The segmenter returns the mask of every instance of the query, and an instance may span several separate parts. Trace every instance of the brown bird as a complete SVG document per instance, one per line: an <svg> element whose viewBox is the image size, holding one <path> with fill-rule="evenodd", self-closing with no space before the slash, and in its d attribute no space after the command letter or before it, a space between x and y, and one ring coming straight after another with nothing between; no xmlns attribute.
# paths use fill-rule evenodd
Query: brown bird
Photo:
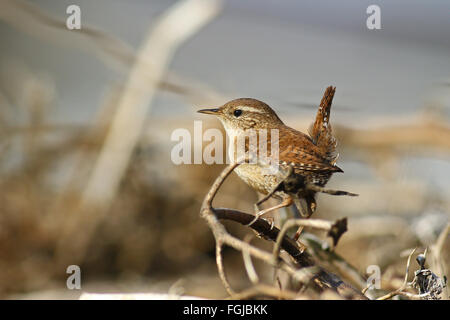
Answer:
<svg viewBox="0 0 450 320"><path fill-rule="evenodd" d="M260 156L256 162L247 161L239 165L235 170L239 177L254 189L266 196L256 203L257 212L254 222L260 216L273 210L294 204L302 217L309 217L316 209L315 194L321 192L336 195L344 195L357 196L345 191L323 189L334 172L344 172L335 164L338 157L336 150L336 142L329 123L331 103L336 89L330 86L326 90L319 107L315 121L311 126L308 135L287 126L282 121L273 110L265 103L256 99L246 98L235 99L218 108L198 110L200 113L216 115L222 123L230 139L233 155L237 153L238 140L243 141L246 153ZM272 196L282 200L280 204L265 210L259 211L259 205ZM267 156L260 157L262 140L266 145L265 149ZM278 171L269 170L271 161L275 160ZM257 140L251 141L250 135L256 132ZM271 139L278 136L278 139Z"/></svg>

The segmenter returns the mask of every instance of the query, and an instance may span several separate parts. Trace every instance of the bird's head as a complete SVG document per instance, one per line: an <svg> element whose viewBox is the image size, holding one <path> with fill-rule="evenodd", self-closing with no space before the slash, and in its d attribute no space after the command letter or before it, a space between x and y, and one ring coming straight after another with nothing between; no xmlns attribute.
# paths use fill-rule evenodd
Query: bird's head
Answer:
<svg viewBox="0 0 450 320"><path fill-rule="evenodd" d="M255 130L262 129L271 129L276 127L283 123L272 109L265 103L256 99L246 98L241 98L230 101L219 107L215 108L198 110L199 113L215 115L220 120L224 126L226 131L230 133L229 131L255 129Z"/></svg>

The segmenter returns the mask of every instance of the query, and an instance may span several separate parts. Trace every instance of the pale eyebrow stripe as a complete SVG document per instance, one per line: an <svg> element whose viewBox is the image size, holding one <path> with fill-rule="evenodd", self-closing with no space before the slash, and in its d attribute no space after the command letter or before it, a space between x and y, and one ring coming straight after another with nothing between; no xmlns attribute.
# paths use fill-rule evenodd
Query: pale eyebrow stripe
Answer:
<svg viewBox="0 0 450 320"><path fill-rule="evenodd" d="M245 111L246 111L258 113L263 113L263 111L257 108L252 107L248 106L240 106L236 107L242 110Z"/></svg>

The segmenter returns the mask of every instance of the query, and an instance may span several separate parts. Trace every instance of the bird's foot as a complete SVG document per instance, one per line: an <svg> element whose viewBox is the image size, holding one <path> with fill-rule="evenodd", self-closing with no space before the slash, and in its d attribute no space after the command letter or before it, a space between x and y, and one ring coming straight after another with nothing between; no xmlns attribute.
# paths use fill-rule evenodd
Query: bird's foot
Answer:
<svg viewBox="0 0 450 320"><path fill-rule="evenodd" d="M293 238L295 241L299 241L298 240L304 228L303 226L300 226L297 230Z"/></svg>

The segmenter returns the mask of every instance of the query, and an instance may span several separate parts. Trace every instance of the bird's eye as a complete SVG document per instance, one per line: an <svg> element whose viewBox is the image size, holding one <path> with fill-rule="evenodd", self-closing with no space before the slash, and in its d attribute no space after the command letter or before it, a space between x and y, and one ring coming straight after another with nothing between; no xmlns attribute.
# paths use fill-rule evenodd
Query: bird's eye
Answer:
<svg viewBox="0 0 450 320"><path fill-rule="evenodd" d="M239 117L242 113L242 110L238 109L234 110L233 114L235 117Z"/></svg>

